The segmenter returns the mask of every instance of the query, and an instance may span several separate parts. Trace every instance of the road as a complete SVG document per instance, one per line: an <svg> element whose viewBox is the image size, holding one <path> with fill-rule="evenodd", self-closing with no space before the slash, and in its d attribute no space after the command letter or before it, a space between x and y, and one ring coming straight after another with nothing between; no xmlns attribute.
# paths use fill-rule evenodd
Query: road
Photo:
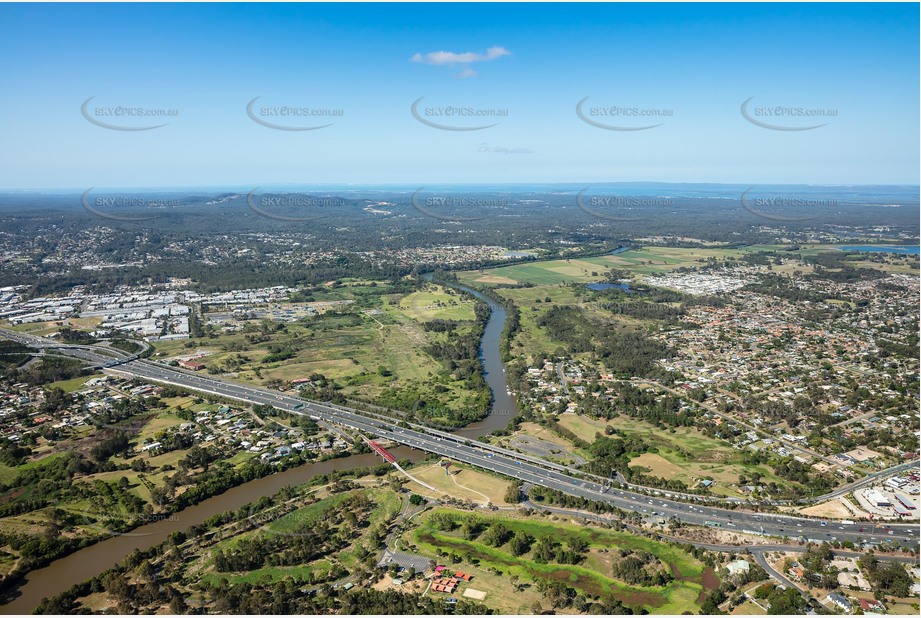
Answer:
<svg viewBox="0 0 921 618"><path fill-rule="evenodd" d="M917 544L917 524L893 524L880 530L867 523L822 522L804 517L724 509L719 507L681 503L664 497L654 497L630 491L606 487L604 478L579 476L576 470L466 438L408 423L398 427L394 419L369 412L304 399L265 388L213 378L142 360L131 360L105 370L113 373L176 386L254 405L270 405L293 414L305 414L318 421L336 424L487 470L525 482L557 490L570 495L607 503L623 510L674 518L689 524L731 528L738 531L813 541L894 542ZM98 353L81 348L71 352L91 362L99 362Z"/></svg>
<svg viewBox="0 0 921 618"><path fill-rule="evenodd" d="M770 434L755 426L747 423L732 415L726 414L715 407L704 402L694 402L700 407L712 414L753 432L764 438L769 438L782 444L789 449L800 452L835 466L839 465L841 462L831 457L822 455L808 448L775 435ZM655 381L646 379L626 380L622 382L645 384L666 391L683 399L687 399L687 393L683 393L677 389L665 386Z"/></svg>
<svg viewBox="0 0 921 618"><path fill-rule="evenodd" d="M914 469L917 470L919 465L918 460L913 460L879 471L871 473L861 479L837 488L829 493L811 499L810 502L821 502L845 495L861 487L875 483L884 477Z"/></svg>
<svg viewBox="0 0 921 618"><path fill-rule="evenodd" d="M771 544L737 545L708 543L690 540L653 531L657 539L688 544L711 551L731 553L751 553L755 562L763 568L765 572L779 583L795 589L800 589L782 573L773 568L768 562L766 556L767 552L780 552L803 553L806 549L805 545ZM611 523L618 520L611 516L553 506L537 504L526 498L520 505L538 511L548 511L554 514L604 523ZM917 564L918 560L915 556L877 554L876 555L880 560L908 564ZM863 553L844 550L833 550L835 556L860 558ZM639 533L649 533L650 531L625 523L627 528ZM524 488L524 493L528 494L528 488Z"/></svg>
<svg viewBox="0 0 921 618"><path fill-rule="evenodd" d="M567 380L564 369L564 361L561 361L557 364L556 369L563 392L568 395L569 391Z"/></svg>
<svg viewBox="0 0 921 618"><path fill-rule="evenodd" d="M781 584L791 589L799 590L799 588L790 580L781 573L772 567L768 560L766 558L764 550L753 550L752 555L756 563L769 575Z"/></svg>
<svg viewBox="0 0 921 618"><path fill-rule="evenodd" d="M136 340L131 340L144 347L141 351L133 354L127 352L111 346L68 344L7 329L0 327L0 337L20 343L38 349L40 354L63 354L83 360L96 365L92 368L107 368L139 358L142 354L150 349L149 343Z"/></svg>
<svg viewBox="0 0 921 618"><path fill-rule="evenodd" d="M830 427L840 427L845 426L865 420L874 416L878 416L881 414L877 411L872 411L853 417L849 418L833 425Z"/></svg>
<svg viewBox="0 0 921 618"><path fill-rule="evenodd" d="M780 536L800 537L817 541L836 540L860 542L872 539L871 524L855 524L829 523L824 527L817 520L786 515L762 514L681 503L663 498L654 498L633 492L606 488L601 483L582 479L526 456L447 433L428 430L420 426L397 427L392 419L365 412L359 413L344 407L309 401L263 388L218 380L208 377L190 374L144 361L131 361L108 371L183 387L253 404L267 404L292 413L308 414L316 420L337 424L514 478L589 499L607 502L626 511L650 512L655 511L691 524L716 525ZM871 540L893 540L911 542L915 540L914 526L892 525L892 531Z"/></svg>

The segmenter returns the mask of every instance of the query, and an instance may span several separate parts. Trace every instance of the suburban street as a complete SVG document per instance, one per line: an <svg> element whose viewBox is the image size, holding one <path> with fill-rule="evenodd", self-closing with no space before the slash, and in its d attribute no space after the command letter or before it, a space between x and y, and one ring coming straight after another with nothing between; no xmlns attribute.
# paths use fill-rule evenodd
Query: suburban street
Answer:
<svg viewBox="0 0 921 618"><path fill-rule="evenodd" d="M865 522L824 521L796 516L725 509L706 505L677 502L665 496L652 496L606 486L602 483L574 476L568 468L465 438L415 425L400 427L394 419L350 408L315 402L269 389L207 377L144 360L127 360L105 371L171 385L255 405L269 405L294 414L306 414L318 421L335 424L474 466L525 482L557 490L567 494L606 503L628 512L637 512L667 519L673 517L685 523L730 529L738 532L780 537L810 542L841 541L883 543L890 542L917 544L917 524L876 525ZM65 346L55 343L59 350L94 363L108 364L113 358L85 346ZM46 340L3 330L0 334L33 346L49 347Z"/></svg>

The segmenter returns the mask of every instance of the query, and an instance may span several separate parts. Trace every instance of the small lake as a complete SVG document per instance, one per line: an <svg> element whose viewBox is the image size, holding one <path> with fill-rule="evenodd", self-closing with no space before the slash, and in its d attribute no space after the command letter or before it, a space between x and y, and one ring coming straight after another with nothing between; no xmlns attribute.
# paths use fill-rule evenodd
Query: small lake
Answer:
<svg viewBox="0 0 921 618"><path fill-rule="evenodd" d="M877 246L869 245L856 245L852 246L839 246L838 249L844 251L848 251L874 253L887 253L913 255L919 255L919 246L915 245L881 245Z"/></svg>
<svg viewBox="0 0 921 618"><path fill-rule="evenodd" d="M598 291L610 289L620 289L629 293L633 291L628 283L593 282L595 283L587 283L586 288L593 291Z"/></svg>

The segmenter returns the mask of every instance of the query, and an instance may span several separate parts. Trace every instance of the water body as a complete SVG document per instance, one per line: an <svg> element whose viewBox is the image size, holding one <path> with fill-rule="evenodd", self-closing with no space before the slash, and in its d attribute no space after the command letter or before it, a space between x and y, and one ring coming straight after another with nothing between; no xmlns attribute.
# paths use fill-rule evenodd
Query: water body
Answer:
<svg viewBox="0 0 921 618"><path fill-rule="evenodd" d="M477 438L505 428L509 422L518 412L517 403L509 392L504 364L501 356L500 345L507 316L505 308L479 291L464 285L451 283L452 287L471 295L487 304L491 310L479 348L479 356L483 366L483 375L492 395L492 403L488 416L482 420L470 424L454 433L470 438ZM432 281L432 272L422 276L427 281Z"/></svg>
<svg viewBox="0 0 921 618"><path fill-rule="evenodd" d="M264 496L270 496L286 485L296 486L305 483L312 477L338 470L377 465L381 462L375 454L362 454L301 466L246 483L176 513L172 517L139 527L127 534L113 537L76 552L28 574L16 597L0 607L0 614L30 614L43 598L57 595L77 584L115 566L132 551L148 549L163 542L174 532L187 530L190 526L200 524L212 516L239 508ZM470 438L477 438L503 428L518 411L517 404L508 391L504 367L501 359L500 344L507 313L505 309L477 290L461 285L453 286L487 303L491 310L478 351L484 368L483 375L492 393L493 403L487 417L455 432ZM398 459L421 460L427 455L405 446L390 450ZM430 281L433 275L429 273L423 277Z"/></svg>
<svg viewBox="0 0 921 618"><path fill-rule="evenodd" d="M853 246L841 246L837 249L844 251L849 251L874 253L888 253L912 255L918 255L920 247L916 245L885 245L881 246L861 245Z"/></svg>
<svg viewBox="0 0 921 618"><path fill-rule="evenodd" d="M18 595L0 608L1 614L30 614L43 598L57 595L77 584L115 566L133 550L146 550L163 542L174 532L187 530L190 526L200 524L215 515L237 509L260 498L273 495L283 487L303 484L313 477L339 470L380 465L381 461L377 455L369 453L307 464L251 481L175 513L168 518L141 526L125 534L112 537L57 560L46 567L30 572L25 578L26 583L19 588ZM389 451L399 459L420 460L426 457L425 453L405 447L397 447Z"/></svg>
<svg viewBox="0 0 921 618"><path fill-rule="evenodd" d="M589 290L598 291L616 288L623 290L629 293L633 291L627 283L594 282L596 283L587 283L586 286Z"/></svg>

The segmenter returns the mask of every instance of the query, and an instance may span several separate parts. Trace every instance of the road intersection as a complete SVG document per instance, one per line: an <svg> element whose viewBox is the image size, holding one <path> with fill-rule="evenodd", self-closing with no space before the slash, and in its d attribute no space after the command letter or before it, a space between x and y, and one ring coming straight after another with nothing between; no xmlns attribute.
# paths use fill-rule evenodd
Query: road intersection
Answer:
<svg viewBox="0 0 921 618"><path fill-rule="evenodd" d="M611 486L606 479L584 474L577 470L452 434L402 422L382 415L337 405L313 401L266 388L218 379L139 359L129 360L122 356L119 364L106 367L108 372L175 386L253 405L270 405L289 413L308 415L315 420L336 425L448 458L528 483L560 491L566 494L606 503L627 512L637 512L667 519L674 518L687 524L719 527L745 533L779 537L809 542L850 541L858 545L898 543L904 546L917 544L918 524L876 525L864 522L824 521L791 515L748 511L741 505L733 510L705 504L681 502L670 498L667 492L651 495ZM89 346L69 348L56 343L57 349L92 363L105 364L112 362L109 347L104 354ZM34 347L48 347L47 340L0 329L0 335Z"/></svg>

